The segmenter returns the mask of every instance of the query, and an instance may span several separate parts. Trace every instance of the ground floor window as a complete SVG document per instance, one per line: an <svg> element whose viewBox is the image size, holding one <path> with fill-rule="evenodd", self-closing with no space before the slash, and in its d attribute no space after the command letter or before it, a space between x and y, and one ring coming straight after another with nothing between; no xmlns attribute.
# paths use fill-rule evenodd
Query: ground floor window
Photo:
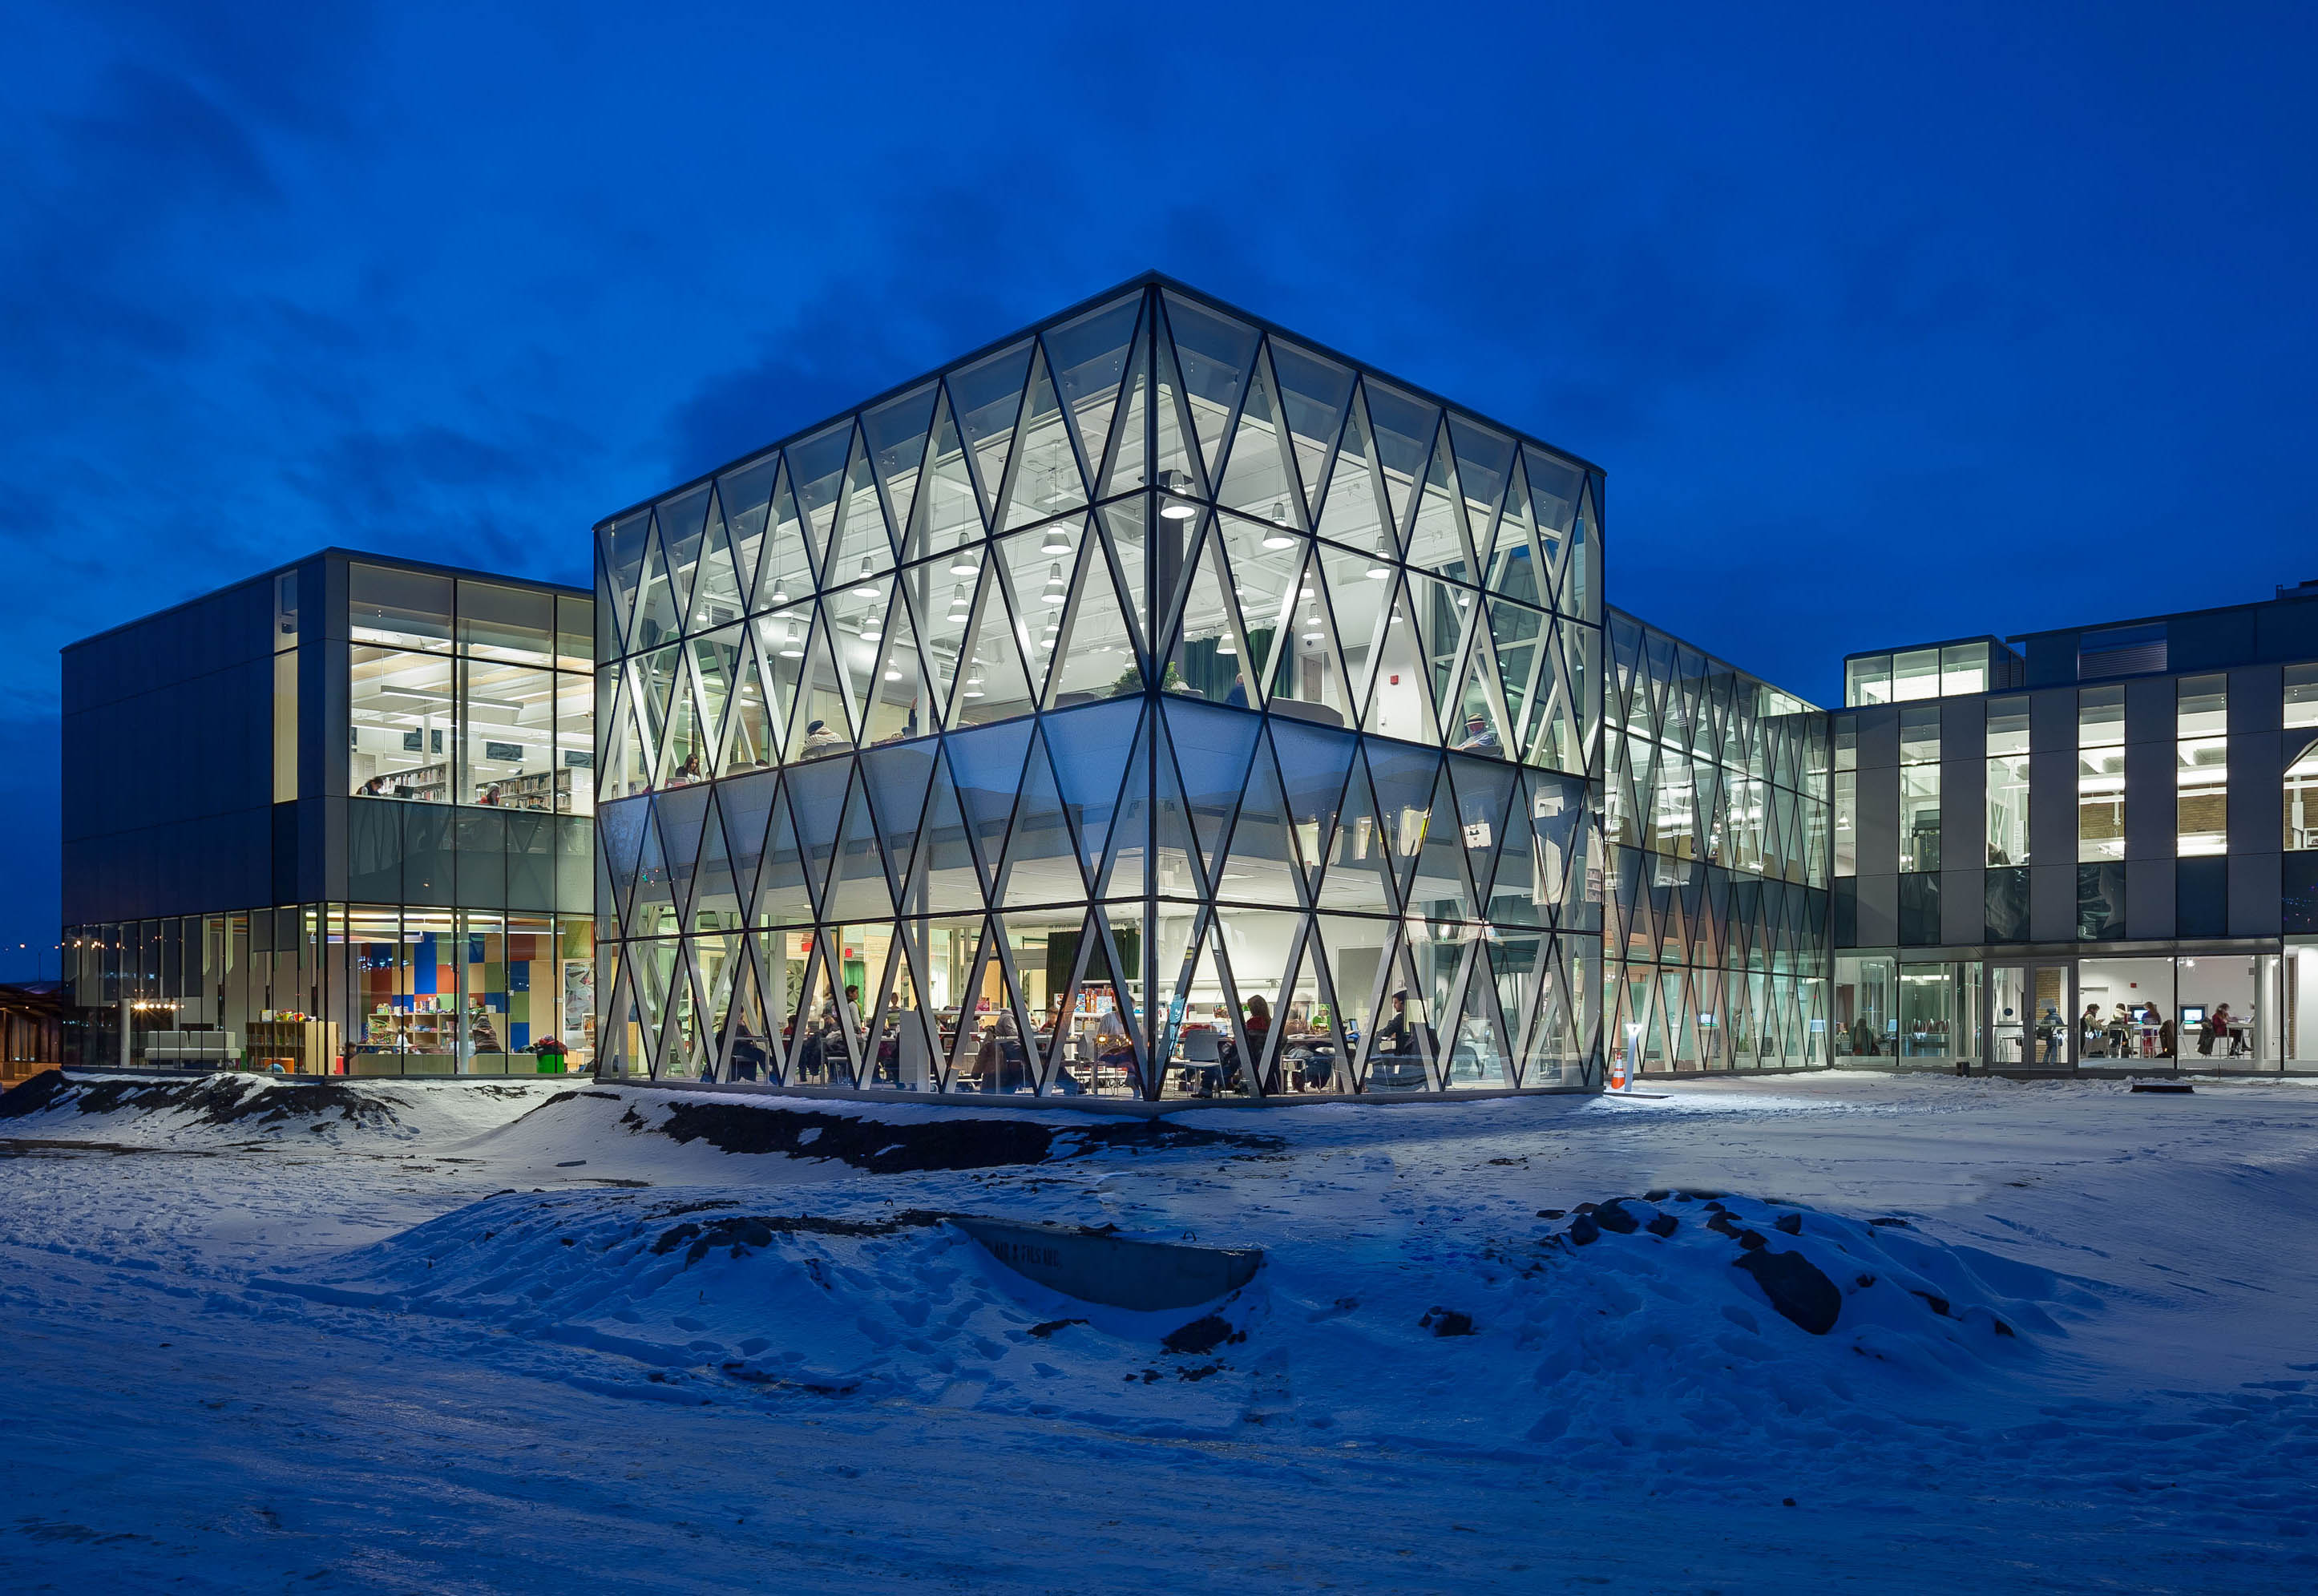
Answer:
<svg viewBox="0 0 2318 1596"><path fill-rule="evenodd" d="M594 931L590 918L367 905L319 904L67 929L67 969L76 1022L67 1062L245 1069L263 1073L337 1075L559 1073L592 1068L596 1049Z"/></svg>

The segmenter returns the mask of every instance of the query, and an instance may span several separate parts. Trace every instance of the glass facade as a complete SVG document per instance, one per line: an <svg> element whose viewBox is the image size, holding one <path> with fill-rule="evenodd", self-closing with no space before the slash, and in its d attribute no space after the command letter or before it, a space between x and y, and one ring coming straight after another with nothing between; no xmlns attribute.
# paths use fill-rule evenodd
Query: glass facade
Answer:
<svg viewBox="0 0 2318 1596"><path fill-rule="evenodd" d="M1161 1096L1581 1086L1595 1078L1602 852L1598 834L1601 478L1587 467L1187 293L1153 284L1070 314L599 527L600 823L607 1070L659 1077L876 1089Z"/></svg>
<svg viewBox="0 0 2318 1596"><path fill-rule="evenodd" d="M583 594L332 552L256 582L271 618L271 661L240 679L270 695L270 767L256 818L271 846L238 876L253 897L272 886L277 901L223 911L91 921L65 928L76 1062L224 1068L298 1074L511 1074L588 1069L595 1054L593 601ZM166 614L96 641L106 655L83 663L67 652L67 674L166 675L181 647L143 630L186 621ZM211 671L174 686L183 712L229 726L247 714L231 672ZM202 602L221 626L249 611L230 588ZM336 616L320 600L342 572L346 603ZM198 850L176 841L164 864ZM123 883L150 896L168 882Z"/></svg>
<svg viewBox="0 0 2318 1596"><path fill-rule="evenodd" d="M1612 662L1604 717L1605 832L1611 844L1604 955L1608 962L1606 1050L1635 1072L1783 1068L1826 1062L1830 760L1827 717L1806 704L1621 612L1609 615Z"/></svg>

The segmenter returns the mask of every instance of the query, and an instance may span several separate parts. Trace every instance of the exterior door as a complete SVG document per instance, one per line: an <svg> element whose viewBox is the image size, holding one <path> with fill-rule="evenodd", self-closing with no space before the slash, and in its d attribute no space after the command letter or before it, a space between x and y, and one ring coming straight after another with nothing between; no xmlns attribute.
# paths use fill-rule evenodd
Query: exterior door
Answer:
<svg viewBox="0 0 2318 1596"><path fill-rule="evenodd" d="M2065 964L1990 965L1988 1006L1990 1031L1989 1067L1993 1069L2071 1069L2076 1062L2071 968Z"/></svg>

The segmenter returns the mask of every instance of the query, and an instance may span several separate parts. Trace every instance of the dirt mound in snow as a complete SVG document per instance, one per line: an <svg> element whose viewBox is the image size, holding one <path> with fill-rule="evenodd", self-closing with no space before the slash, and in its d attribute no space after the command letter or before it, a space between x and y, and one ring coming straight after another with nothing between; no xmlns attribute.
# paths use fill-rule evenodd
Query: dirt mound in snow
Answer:
<svg viewBox="0 0 2318 1596"><path fill-rule="evenodd" d="M2076 1282L1890 1224L1733 1196L1659 1194L1542 1215L1531 1231L1443 1254L1357 1236L1248 1235L1270 1250L1256 1281L1214 1304L1137 1315L1060 1296L1011 1272L935 1213L878 1208L866 1193L834 1194L823 1213L771 1214L759 1198L665 1191L504 1194L268 1287L328 1303L477 1321L504 1333L624 1355L646 1366L626 1376L602 1364L587 1379L644 1380L657 1394L725 1402L772 1388L858 1401L900 1400L1079 1419L1129 1432L1217 1436L1263 1424L1419 1445L1545 1454L1611 1466L1726 1468L1732 1438L1812 1446L1950 1429L1959 1402L1988 1410L2098 1300Z"/></svg>
<svg viewBox="0 0 2318 1596"><path fill-rule="evenodd" d="M0 1120L16 1120L45 1114L110 1115L122 1114L166 1115L184 1126L277 1128L292 1122L331 1120L367 1129L385 1129L400 1123L391 1099L338 1082L289 1083L248 1075L215 1075L181 1082L128 1078L92 1080L49 1070L0 1095Z"/></svg>
<svg viewBox="0 0 2318 1596"><path fill-rule="evenodd" d="M1066 1111L984 1110L959 1102L935 1106L903 1102L805 1109L790 1100L759 1101L720 1094L687 1094L662 1089L588 1089L560 1092L475 1146L505 1154L521 1149L560 1166L567 1157L584 1157L591 1172L619 1170L664 1178L687 1169L709 1177L714 1160L670 1159L666 1143L715 1153L821 1161L877 1175L969 1170L1037 1164L1108 1153L1215 1151L1262 1157L1282 1149L1277 1137L1193 1128L1163 1120L1101 1119Z"/></svg>

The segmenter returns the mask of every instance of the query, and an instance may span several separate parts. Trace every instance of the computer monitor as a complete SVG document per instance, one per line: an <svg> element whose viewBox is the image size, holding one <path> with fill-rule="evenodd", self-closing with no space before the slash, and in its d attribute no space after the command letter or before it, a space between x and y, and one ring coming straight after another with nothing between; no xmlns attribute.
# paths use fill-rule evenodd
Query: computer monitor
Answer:
<svg viewBox="0 0 2318 1596"><path fill-rule="evenodd" d="M2202 1005L2185 1005L2180 1006L2180 1024L2185 1027L2202 1025L2206 1018L2206 1009Z"/></svg>

